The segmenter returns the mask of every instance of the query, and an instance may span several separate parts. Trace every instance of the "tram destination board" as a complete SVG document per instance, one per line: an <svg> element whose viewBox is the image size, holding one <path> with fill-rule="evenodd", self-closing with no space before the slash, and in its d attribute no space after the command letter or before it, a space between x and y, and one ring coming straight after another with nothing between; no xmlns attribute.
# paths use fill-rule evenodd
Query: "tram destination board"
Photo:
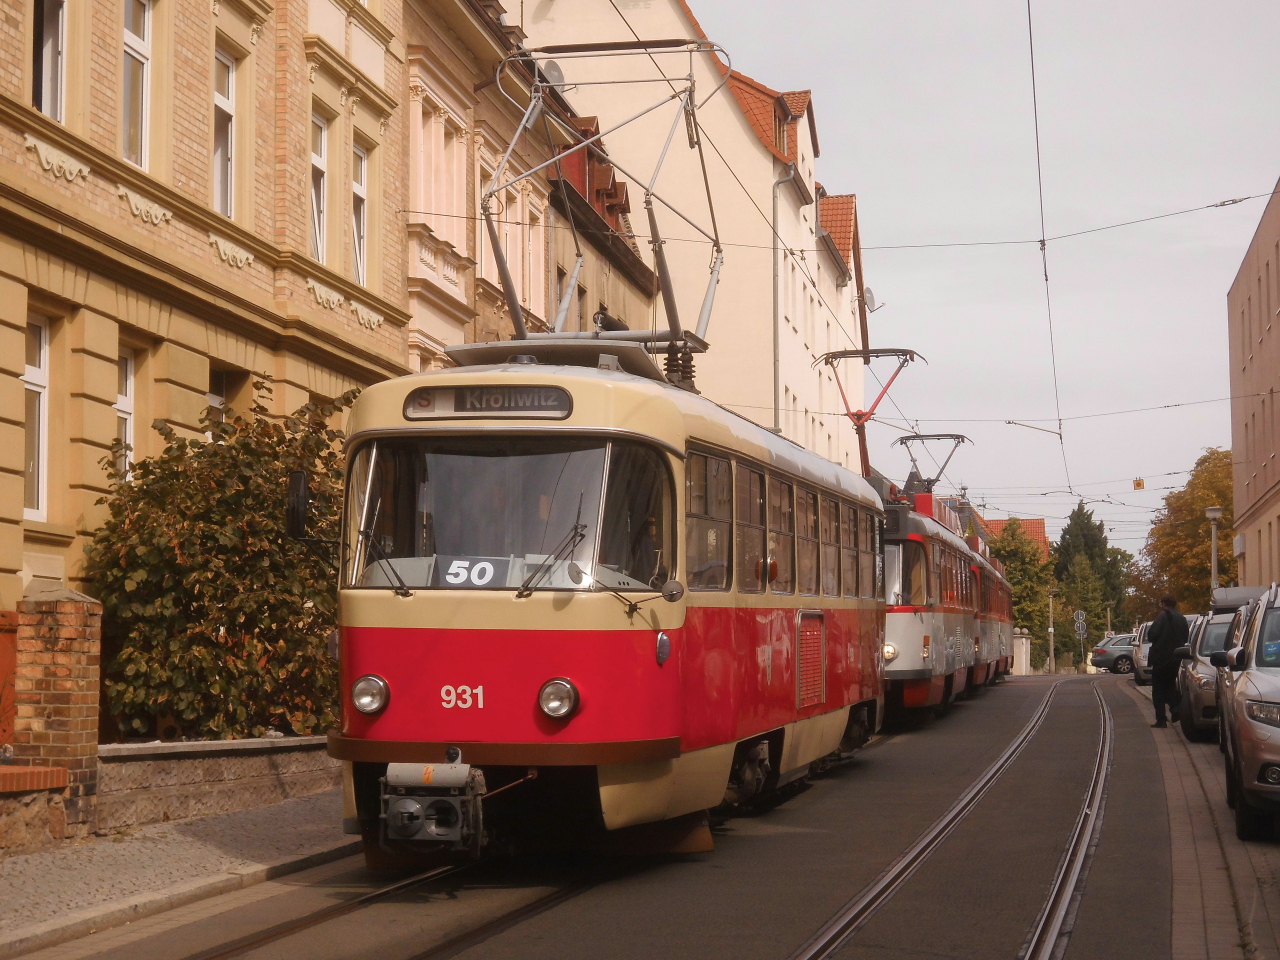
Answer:
<svg viewBox="0 0 1280 960"><path fill-rule="evenodd" d="M423 387L413 390L406 399L403 416L409 420L475 419L533 419L564 420L572 413L572 398L568 391L560 387L544 385L504 385L473 385L454 387Z"/></svg>

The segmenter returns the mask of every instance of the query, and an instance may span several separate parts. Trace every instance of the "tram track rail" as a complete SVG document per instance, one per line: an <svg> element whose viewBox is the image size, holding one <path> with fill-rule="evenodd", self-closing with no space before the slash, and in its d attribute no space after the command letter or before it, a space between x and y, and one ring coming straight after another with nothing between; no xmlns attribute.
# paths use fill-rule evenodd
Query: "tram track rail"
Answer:
<svg viewBox="0 0 1280 960"><path fill-rule="evenodd" d="M187 956L183 960L221 960L241 954L346 915L385 898L428 882L452 876L477 866L478 862L455 866L440 866L381 887L340 904L325 908L215 947Z"/></svg>
<svg viewBox="0 0 1280 960"><path fill-rule="evenodd" d="M824 960L835 955L908 881L977 805L1033 738L1046 718L1058 688L1065 680L1054 683L1022 730L988 768L888 867L843 907L804 944L787 960Z"/></svg>
<svg viewBox="0 0 1280 960"><path fill-rule="evenodd" d="M1100 834L1104 815L1107 783L1114 747L1114 723L1110 709L1102 693L1099 682L1094 682L1093 687L1101 715L1101 727L1098 750L1088 792L1069 836L1069 840L1050 888L1050 893L1019 954L1019 960L1049 960L1062 955L1071 932L1082 892L1081 886Z"/></svg>

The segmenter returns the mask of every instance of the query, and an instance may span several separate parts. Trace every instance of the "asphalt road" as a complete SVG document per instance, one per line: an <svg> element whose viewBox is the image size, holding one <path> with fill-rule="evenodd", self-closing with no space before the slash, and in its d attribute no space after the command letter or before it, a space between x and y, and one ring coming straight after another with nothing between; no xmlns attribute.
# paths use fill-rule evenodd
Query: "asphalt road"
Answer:
<svg viewBox="0 0 1280 960"><path fill-rule="evenodd" d="M849 900L886 868L993 762L1027 723L1051 685L1047 679L1027 678L1002 684L952 708L946 716L900 729L775 808L718 826L714 854L671 858L530 860L479 865L440 882L425 884L237 955L261 960L363 958L383 960L452 956L487 960L583 957L786 959ZM1043 904L1092 774L1101 724L1091 677L1062 682L1044 724L989 792L887 904L838 953L841 958L931 957L1016 958ZM1155 748L1137 704L1108 677L1099 678L1116 721L1116 743L1101 833L1075 913L1066 958L1168 958L1171 888L1164 790ZM352 859L143 921L105 950L94 950L93 937L46 952L49 959L182 960L219 953L227 946L369 892L379 885Z"/></svg>

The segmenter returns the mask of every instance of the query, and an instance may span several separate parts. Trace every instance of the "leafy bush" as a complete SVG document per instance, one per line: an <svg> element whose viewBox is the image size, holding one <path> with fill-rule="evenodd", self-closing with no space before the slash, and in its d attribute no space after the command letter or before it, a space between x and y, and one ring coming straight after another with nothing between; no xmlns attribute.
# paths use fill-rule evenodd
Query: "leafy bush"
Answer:
<svg viewBox="0 0 1280 960"><path fill-rule="evenodd" d="M183 438L161 420L152 425L168 443L160 455L133 463L125 476L115 464L119 446L104 462L113 483L109 518L88 548L88 576L104 607L104 665L111 710L123 732L139 734L158 730L157 718L170 718L182 734L203 740L261 736L270 729L307 733L324 731L336 724L337 670L325 647L336 620L336 577L325 560L285 533L286 479L290 471L304 469L311 475L311 536L337 540L342 490L341 433L330 428L327 421L354 400L354 390L331 404L308 404L288 418L272 418L256 398L250 414L225 421L202 418L209 441ZM257 394L270 393L266 384L254 383Z"/></svg>

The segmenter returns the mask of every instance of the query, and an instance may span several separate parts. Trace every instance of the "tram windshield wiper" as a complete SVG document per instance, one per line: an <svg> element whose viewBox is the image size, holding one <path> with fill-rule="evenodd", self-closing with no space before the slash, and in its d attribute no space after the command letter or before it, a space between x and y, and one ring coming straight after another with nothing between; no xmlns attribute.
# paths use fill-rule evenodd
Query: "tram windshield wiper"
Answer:
<svg viewBox="0 0 1280 960"><path fill-rule="evenodd" d="M525 579L516 594L516 598L526 598L532 594L534 588L550 570L553 565L572 553L585 537L587 528L585 524L581 523L582 497L580 496L578 511L574 524L561 540L552 553L544 557Z"/></svg>
<svg viewBox="0 0 1280 960"><path fill-rule="evenodd" d="M374 513L373 519L368 528L360 531L357 547L357 554L361 541L366 545L366 549L371 547L378 554L378 562L381 568L387 571L396 584L394 591L398 596L411 598L412 594L387 552L377 540L374 534L374 529L381 506L380 500Z"/></svg>

